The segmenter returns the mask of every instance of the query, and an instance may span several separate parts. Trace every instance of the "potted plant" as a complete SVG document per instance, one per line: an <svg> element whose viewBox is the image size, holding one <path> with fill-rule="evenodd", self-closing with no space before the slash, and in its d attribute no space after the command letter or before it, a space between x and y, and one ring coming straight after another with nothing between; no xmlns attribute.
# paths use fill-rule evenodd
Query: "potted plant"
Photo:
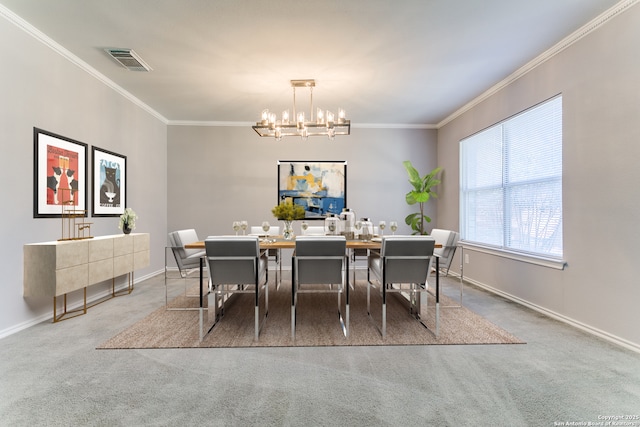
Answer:
<svg viewBox="0 0 640 427"><path fill-rule="evenodd" d="M293 203L291 199L287 199L272 209L272 214L279 220L284 221L285 227L284 225L283 237L287 240L293 239L294 235L292 225L292 221L305 218L305 211L303 207Z"/></svg>
<svg viewBox="0 0 640 427"><path fill-rule="evenodd" d="M437 198L437 194L431 188L437 186L441 181L435 177L441 170L440 166L434 169L426 175L421 177L418 171L413 166L410 161L406 160L403 164L409 176L409 181L414 188L406 194L406 202L410 205L419 204L419 212L412 213L405 218L405 223L410 226L414 234L427 234L425 230L425 222L431 222L431 218L424 214L424 205L432 196Z"/></svg>
<svg viewBox="0 0 640 427"><path fill-rule="evenodd" d="M130 208L126 208L124 212L120 217L118 228L123 230L124 234L129 234L136 227L135 223L138 217L134 211Z"/></svg>

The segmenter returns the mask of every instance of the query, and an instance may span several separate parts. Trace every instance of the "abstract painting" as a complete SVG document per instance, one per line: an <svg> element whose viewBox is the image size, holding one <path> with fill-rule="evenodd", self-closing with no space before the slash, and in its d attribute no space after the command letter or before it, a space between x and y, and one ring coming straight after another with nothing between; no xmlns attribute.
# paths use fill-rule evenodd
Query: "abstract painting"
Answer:
<svg viewBox="0 0 640 427"><path fill-rule="evenodd" d="M323 219L332 214L340 214L346 206L347 172L347 161L278 161L278 203L288 200L305 208L305 219Z"/></svg>

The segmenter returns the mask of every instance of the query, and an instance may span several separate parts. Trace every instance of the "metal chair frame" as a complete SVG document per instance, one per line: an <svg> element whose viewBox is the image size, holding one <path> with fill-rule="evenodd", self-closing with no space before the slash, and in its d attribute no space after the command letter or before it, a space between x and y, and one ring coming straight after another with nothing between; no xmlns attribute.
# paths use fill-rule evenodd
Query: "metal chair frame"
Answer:
<svg viewBox="0 0 640 427"><path fill-rule="evenodd" d="M298 255L296 250L292 257L292 292L291 315L291 337L295 340L296 330L296 315L298 294L303 293L337 293L338 317L342 331L345 337L349 337L349 285L348 281L349 259L346 249L346 240L337 240L344 242L343 255ZM341 282L337 288L333 289L335 283L323 284L321 285L328 285L329 289L304 289L300 287L305 283L300 283L299 277L300 269L300 262L311 261L327 261L332 260L341 261ZM343 318L342 311L342 302L341 295L345 293L345 312ZM309 284L320 285L314 281L314 283L306 283ZM315 237L322 239L320 236L308 236Z"/></svg>

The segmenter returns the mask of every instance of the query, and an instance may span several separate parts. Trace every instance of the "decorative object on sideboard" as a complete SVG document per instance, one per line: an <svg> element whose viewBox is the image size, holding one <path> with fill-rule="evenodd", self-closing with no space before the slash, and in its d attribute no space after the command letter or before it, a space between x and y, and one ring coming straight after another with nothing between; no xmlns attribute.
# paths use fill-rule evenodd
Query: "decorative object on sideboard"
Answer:
<svg viewBox="0 0 640 427"><path fill-rule="evenodd" d="M124 212L120 217L118 228L123 230L124 234L128 234L135 229L136 225L136 221L138 218L137 214L130 208L126 208Z"/></svg>

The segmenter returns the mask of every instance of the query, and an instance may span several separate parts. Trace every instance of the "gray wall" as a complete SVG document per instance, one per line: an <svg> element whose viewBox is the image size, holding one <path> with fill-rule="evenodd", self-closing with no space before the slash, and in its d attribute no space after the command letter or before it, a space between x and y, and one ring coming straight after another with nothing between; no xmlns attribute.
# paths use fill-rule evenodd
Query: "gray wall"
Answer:
<svg viewBox="0 0 640 427"><path fill-rule="evenodd" d="M353 129L350 136L337 137L333 142L321 137L310 138L305 143L298 138L284 139L280 142L267 138L260 138L249 126L243 127L169 126L168 135L168 222L169 230L194 227L201 238L216 234L234 234L231 227L233 220L247 220L250 225L260 225L265 219L275 226L278 222L271 214L271 210L277 203L277 160L347 160L347 205L354 210L358 218L369 217L375 222L396 220L402 227L399 232L410 233L409 228L404 223L404 217L414 210L405 203L405 195L411 188L402 161L410 159L422 175L436 167L436 130ZM435 202L429 205L429 213L436 222ZM299 223L293 227L299 233Z"/></svg>
<svg viewBox="0 0 640 427"><path fill-rule="evenodd" d="M143 110L56 52L5 19L0 20L0 121L3 173L3 200L1 228L3 243L0 247L0 258L2 262L2 296L0 300L0 337L52 316L52 300L48 298L26 298L22 297L23 261L23 244L56 240L61 237L61 219L33 219L33 127L41 128L88 144L89 165L92 145L127 156L128 178L127 204L135 210L140 217L136 231L151 233L151 267L135 273L138 278L161 269L163 265L162 248L165 242L166 222L166 124ZM91 231L94 236L120 233L118 218L88 218L93 223ZM110 286L110 282L88 288L88 299L104 293ZM70 295L69 305L77 304L81 298L81 291ZM90 205L91 195L89 190L87 198ZM89 173L87 185L91 182ZM118 284L125 280L121 277Z"/></svg>
<svg viewBox="0 0 640 427"><path fill-rule="evenodd" d="M640 83L640 56L637 49L640 43L640 6L636 5L440 129L438 136L438 163L447 170L448 177L443 186L443 196L438 204L439 227L458 228L459 205L458 198L459 140L530 106L559 93L563 93L563 162L564 256L568 264L564 272L469 250L470 261L465 267L465 275L477 282L582 325L590 330L640 346L640 330L637 319L640 288L635 267L640 237L640 203L638 185L640 181Z"/></svg>

